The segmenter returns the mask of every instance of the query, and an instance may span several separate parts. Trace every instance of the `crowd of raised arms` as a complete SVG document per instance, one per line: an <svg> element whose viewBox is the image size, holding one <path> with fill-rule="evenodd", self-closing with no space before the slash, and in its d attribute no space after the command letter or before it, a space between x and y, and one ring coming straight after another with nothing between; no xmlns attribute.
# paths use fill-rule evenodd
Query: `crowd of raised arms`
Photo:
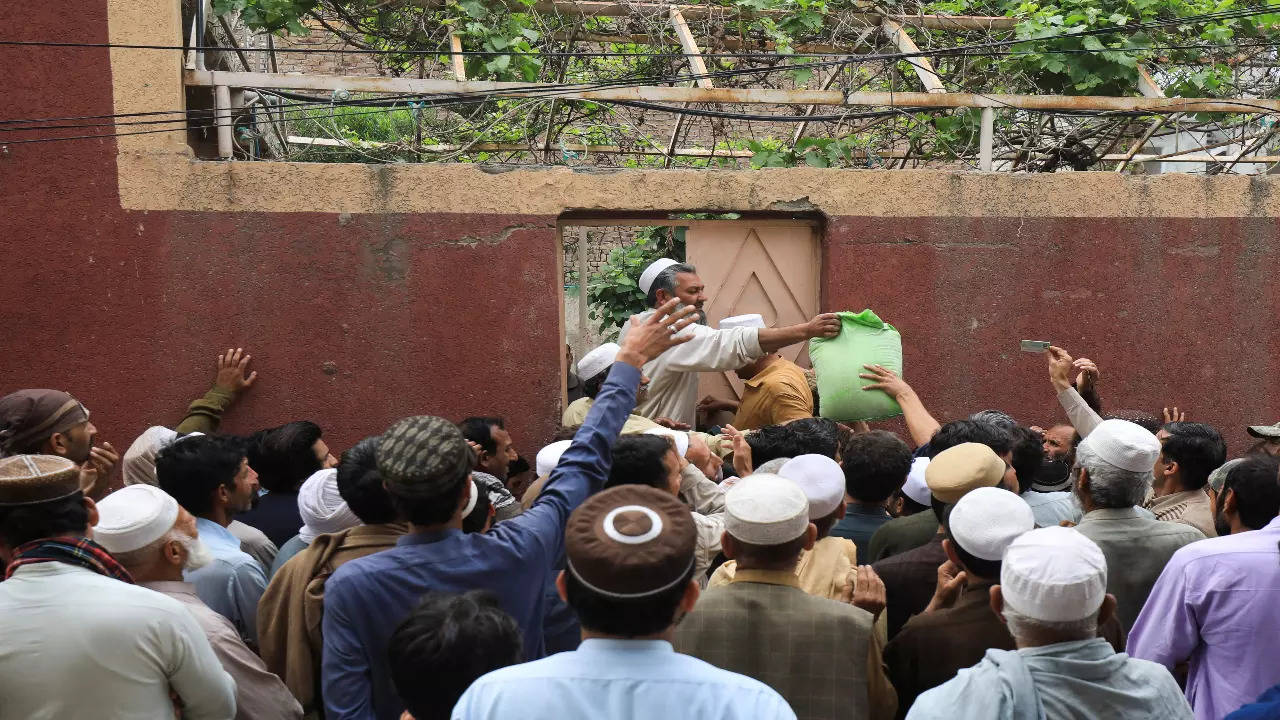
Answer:
<svg viewBox="0 0 1280 720"><path fill-rule="evenodd" d="M1219 430L1166 408L1162 416L1102 408L1099 366L1051 346L1043 406L1009 415L974 397L974 415L940 424L902 376L878 364L865 365L861 392L888 394L900 406L908 435L822 419L813 374L777 354L782 348L842 334L841 319L829 313L790 327L767 327L758 315L706 325L702 284L691 265L659 260L639 280L651 308L624 325L619 338L571 363L570 402L554 438L512 438L500 417L408 417L332 453L316 422L301 420L239 436L217 433L224 412L259 380L242 349L218 355L215 384L173 428L150 427L121 454L99 438L88 408L60 389L16 389L0 402L0 720L156 719L505 720L1027 719L1056 718L1247 719L1280 717L1280 424L1248 427L1257 444L1229 452ZM699 373L730 371L743 380L741 399L698 397Z"/></svg>

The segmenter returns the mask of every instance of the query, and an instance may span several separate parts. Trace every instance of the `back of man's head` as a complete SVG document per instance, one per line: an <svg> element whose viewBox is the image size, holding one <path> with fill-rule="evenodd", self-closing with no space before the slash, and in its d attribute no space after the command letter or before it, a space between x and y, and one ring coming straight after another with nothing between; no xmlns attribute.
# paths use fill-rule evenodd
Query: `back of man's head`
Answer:
<svg viewBox="0 0 1280 720"><path fill-rule="evenodd" d="M293 421L280 426L259 431L249 437L246 452L250 465L258 475L260 486L271 492L292 492L297 490L304 481L323 466L323 458L317 457L315 446L322 436L321 428L312 421Z"/></svg>
<svg viewBox="0 0 1280 720"><path fill-rule="evenodd" d="M85 534L90 520L88 505L79 487L79 466L67 458L47 455L13 455L0 460L0 542L11 551L21 545L39 539L64 535L81 536Z"/></svg>
<svg viewBox="0 0 1280 720"><path fill-rule="evenodd" d="M461 421L458 426L464 437L469 441L475 443L487 452L492 453L497 450L497 442L493 436L492 428L505 429L504 419L497 417L469 417Z"/></svg>
<svg viewBox="0 0 1280 720"><path fill-rule="evenodd" d="M1113 418L1100 423L1088 437L1081 442L1076 451L1075 466L1082 474L1082 481L1074 487L1083 502L1087 500L1097 509L1115 509L1128 508L1142 503L1153 482L1153 469L1160 452L1160 444L1150 432L1135 423Z"/></svg>
<svg viewBox="0 0 1280 720"><path fill-rule="evenodd" d="M1241 523L1249 529L1258 530L1265 527L1280 514L1280 457L1259 454L1249 456L1229 470L1221 492L1218 497L1218 508L1223 507L1228 493L1234 494L1234 504Z"/></svg>
<svg viewBox="0 0 1280 720"><path fill-rule="evenodd" d="M1044 464L1045 456L1042 437L1028 428L1016 425L1011 432L1013 440L1012 459L1011 463L1014 469L1017 479L1019 494L1031 490L1037 475L1041 470Z"/></svg>
<svg viewBox="0 0 1280 720"><path fill-rule="evenodd" d="M457 426L440 417L430 416L414 416L398 421L381 435L376 452L378 469L399 517L419 526L432 526L446 523L463 508L463 486L468 484L476 458Z"/></svg>
<svg viewBox="0 0 1280 720"><path fill-rule="evenodd" d="M786 424L787 429L791 431L797 445L798 452L791 457L808 454L816 454L825 456L835 460L837 455L839 436L837 423L833 420L826 418L810 417L795 420Z"/></svg>
<svg viewBox="0 0 1280 720"><path fill-rule="evenodd" d="M884 501L903 486L912 466L911 450L896 434L881 430L875 430L854 435L846 444L842 459L848 496L865 503L879 503Z"/></svg>
<svg viewBox="0 0 1280 720"><path fill-rule="evenodd" d="M1003 411L992 409L980 411L972 414L969 419L994 425L1008 432L1012 432L1018 425L1017 421L1011 416Z"/></svg>
<svg viewBox="0 0 1280 720"><path fill-rule="evenodd" d="M782 458L791 458L808 453L803 449L801 440L792 429L794 423L786 425L773 425L763 427L746 435L746 440L751 449L751 457L753 466L757 468L770 461Z"/></svg>
<svg viewBox="0 0 1280 720"><path fill-rule="evenodd" d="M1226 445L1218 431L1211 426L1203 423L1187 422L1172 422L1164 425L1162 429L1170 435L1163 441L1161 455L1164 462L1178 462L1182 490L1197 490L1203 488L1213 470L1226 462Z"/></svg>
<svg viewBox="0 0 1280 720"><path fill-rule="evenodd" d="M1098 546L1075 529L1054 526L1024 532L1011 542L1003 556L999 588L1003 618L1020 648L1095 638L1100 621L1105 622L1114 610L1115 598L1106 594L1107 571L1106 558Z"/></svg>
<svg viewBox="0 0 1280 720"><path fill-rule="evenodd" d="M342 453L337 470L337 484L339 493L350 509L366 525L395 522L396 512L377 467L376 455L380 438L376 435L364 439Z"/></svg>
<svg viewBox="0 0 1280 720"><path fill-rule="evenodd" d="M603 487L610 488L625 485L640 485L652 487L662 490L668 489L668 469L664 460L671 448L671 444L665 436L645 434L628 434L620 437L613 447L613 459L609 477Z"/></svg>
<svg viewBox="0 0 1280 720"><path fill-rule="evenodd" d="M938 454L957 445L970 442L986 445L998 455L1003 456L1012 451L1013 439L1009 432L987 421L966 419L953 421L943 424L929 441L929 455L934 458Z"/></svg>
<svg viewBox="0 0 1280 720"><path fill-rule="evenodd" d="M214 494L219 487L233 488L242 463L246 456L244 440L228 435L193 435L181 438L161 449L156 459L156 471L159 487L177 500L180 505L193 515L200 517L207 516L214 508Z"/></svg>
<svg viewBox="0 0 1280 720"><path fill-rule="evenodd" d="M1029 505L1022 498L1003 488L986 487L976 489L968 493L944 513L943 525L950 548L972 581L978 579L994 581L999 578L1003 553L1018 536L1033 529L1035 525L1034 515Z"/></svg>
<svg viewBox="0 0 1280 720"><path fill-rule="evenodd" d="M470 684L486 673L520 662L522 654L522 637L516 621L500 608L497 597L486 591L474 590L458 595L434 591L426 594L392 635L388 644L389 665L397 693L415 720L449 720L451 710Z"/></svg>

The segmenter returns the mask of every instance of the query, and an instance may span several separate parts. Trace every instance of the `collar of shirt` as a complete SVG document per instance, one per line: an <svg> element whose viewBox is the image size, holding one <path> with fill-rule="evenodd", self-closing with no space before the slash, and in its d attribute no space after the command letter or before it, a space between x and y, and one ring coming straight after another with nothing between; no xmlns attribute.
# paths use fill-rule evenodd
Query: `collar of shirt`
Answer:
<svg viewBox="0 0 1280 720"><path fill-rule="evenodd" d="M1127 507L1125 508L1101 508L1090 511L1083 516L1083 520L1122 520L1137 519L1143 517L1135 507Z"/></svg>
<svg viewBox="0 0 1280 720"><path fill-rule="evenodd" d="M153 581L149 582L140 583L141 586L167 595L188 595L194 598L198 598L194 584L181 581Z"/></svg>
<svg viewBox="0 0 1280 720"><path fill-rule="evenodd" d="M674 654L674 649L671 643L665 640L647 639L594 638L583 639L576 652L583 655L611 655L620 653L637 654Z"/></svg>
<svg viewBox="0 0 1280 720"><path fill-rule="evenodd" d="M443 530L411 532L400 537L397 541L397 546L404 546L422 544L429 544L449 539L463 534L461 530L457 528L447 528Z"/></svg>
<svg viewBox="0 0 1280 720"><path fill-rule="evenodd" d="M757 388L765 382L769 376L779 371L782 367L782 363L774 361L750 379L744 381L744 384L753 388Z"/></svg>
<svg viewBox="0 0 1280 720"><path fill-rule="evenodd" d="M209 519L198 517L196 521L199 539L212 550L219 550L230 548L240 551L240 542L231 532L221 525Z"/></svg>
<svg viewBox="0 0 1280 720"><path fill-rule="evenodd" d="M1274 519L1263 528L1263 530L1274 531L1280 531L1280 515Z"/></svg>
<svg viewBox="0 0 1280 720"><path fill-rule="evenodd" d="M1162 496L1157 498L1153 498L1149 508L1156 512L1170 509L1182 504L1191 504L1200 501L1202 497L1204 503L1208 504L1208 497L1202 488L1194 490L1181 491Z"/></svg>
<svg viewBox="0 0 1280 720"><path fill-rule="evenodd" d="M853 515L861 515L874 517L878 518L883 517L890 517L888 511L882 506L872 506L851 502L846 504L846 516Z"/></svg>
<svg viewBox="0 0 1280 720"><path fill-rule="evenodd" d="M799 581L794 571L771 570L737 569L731 583L750 582L787 586L799 588Z"/></svg>

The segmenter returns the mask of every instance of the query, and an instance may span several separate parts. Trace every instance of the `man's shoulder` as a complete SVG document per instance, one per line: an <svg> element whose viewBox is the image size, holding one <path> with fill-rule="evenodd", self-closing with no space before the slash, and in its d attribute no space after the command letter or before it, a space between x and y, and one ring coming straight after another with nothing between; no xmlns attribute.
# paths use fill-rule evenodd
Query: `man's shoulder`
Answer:
<svg viewBox="0 0 1280 720"><path fill-rule="evenodd" d="M402 546L395 545L386 549L367 555L349 560L337 567L326 581L326 595L329 589L338 590L349 585L358 585L396 566L396 557L402 550Z"/></svg>
<svg viewBox="0 0 1280 720"><path fill-rule="evenodd" d="M1263 530L1197 540L1183 545L1175 552L1171 563L1196 564L1212 563L1231 563L1238 558L1252 557L1257 552L1276 554L1280 551L1276 543L1280 538L1276 533L1265 534ZM1178 523L1168 523L1184 527L1189 527ZM1199 536L1199 531L1188 528Z"/></svg>

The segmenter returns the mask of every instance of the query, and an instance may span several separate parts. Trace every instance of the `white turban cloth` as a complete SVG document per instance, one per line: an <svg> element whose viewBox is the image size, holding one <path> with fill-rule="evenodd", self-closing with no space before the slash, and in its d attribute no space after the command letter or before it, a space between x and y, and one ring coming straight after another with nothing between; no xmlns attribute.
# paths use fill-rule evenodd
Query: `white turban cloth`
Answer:
<svg viewBox="0 0 1280 720"><path fill-rule="evenodd" d="M145 484L154 486L158 485L155 462L156 457L160 449L177 438L177 432L162 426L152 426L142 433L124 453L121 465L125 485Z"/></svg>
<svg viewBox="0 0 1280 720"><path fill-rule="evenodd" d="M299 531L300 538L309 545L318 535L334 533L360 525L361 521L350 509L339 493L336 477L337 469L323 469L311 475L301 486L298 496L298 508L304 524Z"/></svg>

